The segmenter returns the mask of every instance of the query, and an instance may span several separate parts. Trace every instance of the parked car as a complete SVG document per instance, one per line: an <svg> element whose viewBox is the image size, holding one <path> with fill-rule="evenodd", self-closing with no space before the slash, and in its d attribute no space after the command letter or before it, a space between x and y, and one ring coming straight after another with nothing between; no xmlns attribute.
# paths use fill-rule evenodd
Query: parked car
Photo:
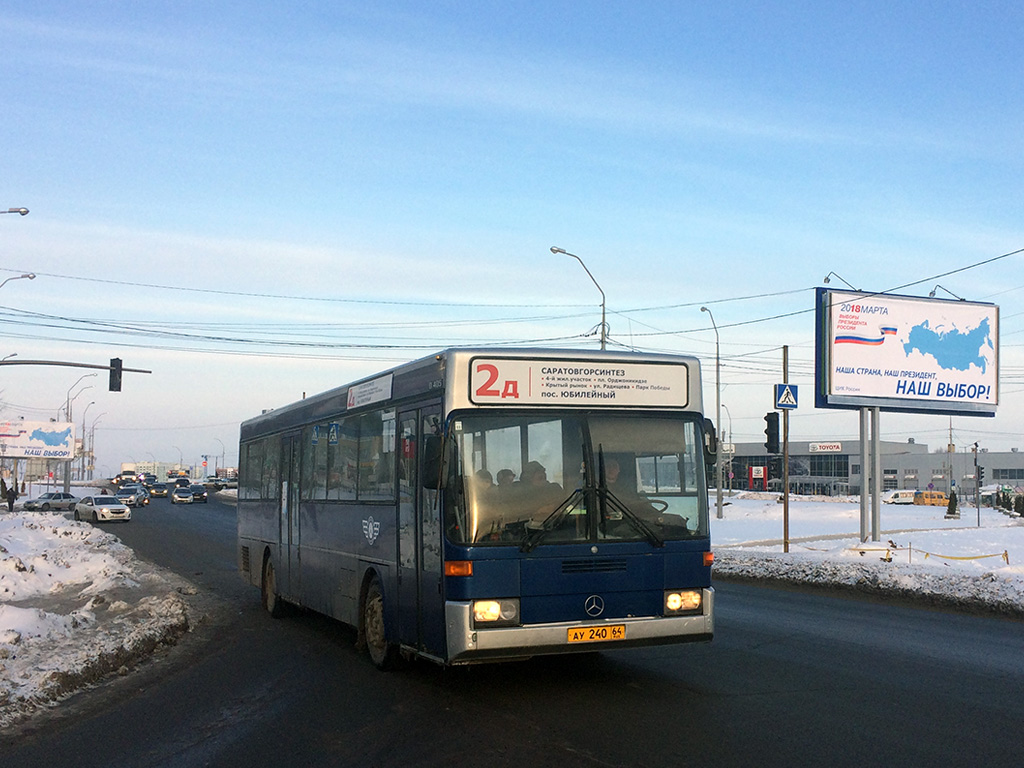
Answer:
<svg viewBox="0 0 1024 768"><path fill-rule="evenodd" d="M116 520L127 521L131 520L131 509L114 495L97 495L84 497L74 506L74 520L86 520L96 523L103 521L111 521Z"/></svg>
<svg viewBox="0 0 1024 768"><path fill-rule="evenodd" d="M222 490L226 485L225 479L217 476L207 476L203 482L203 485L216 491Z"/></svg>
<svg viewBox="0 0 1024 768"><path fill-rule="evenodd" d="M169 493L169 486L165 483L157 482L150 486L149 490L151 497L167 497Z"/></svg>
<svg viewBox="0 0 1024 768"><path fill-rule="evenodd" d="M171 493L170 500L172 504L185 503L191 504L193 501L193 494L189 486L176 486Z"/></svg>
<svg viewBox="0 0 1024 768"><path fill-rule="evenodd" d="M80 499L69 493L57 492L50 492L41 495L38 498L26 501L23 506L25 510L40 510L44 511L57 510L72 510Z"/></svg>
<svg viewBox="0 0 1024 768"><path fill-rule="evenodd" d="M193 502L198 503L207 503L208 499L208 493L206 487L201 484L192 484L188 489L193 495Z"/></svg>

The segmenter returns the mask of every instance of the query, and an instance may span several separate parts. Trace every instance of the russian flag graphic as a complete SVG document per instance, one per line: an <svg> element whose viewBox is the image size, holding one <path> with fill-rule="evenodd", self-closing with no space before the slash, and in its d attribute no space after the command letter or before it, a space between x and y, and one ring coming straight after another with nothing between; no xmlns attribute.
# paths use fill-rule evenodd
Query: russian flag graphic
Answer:
<svg viewBox="0 0 1024 768"><path fill-rule="evenodd" d="M853 335L840 335L835 337L835 344L845 343L872 346L876 346L881 345L884 341L886 336L890 335L895 336L897 331L895 327L884 326L880 328L880 335L876 337L872 337Z"/></svg>

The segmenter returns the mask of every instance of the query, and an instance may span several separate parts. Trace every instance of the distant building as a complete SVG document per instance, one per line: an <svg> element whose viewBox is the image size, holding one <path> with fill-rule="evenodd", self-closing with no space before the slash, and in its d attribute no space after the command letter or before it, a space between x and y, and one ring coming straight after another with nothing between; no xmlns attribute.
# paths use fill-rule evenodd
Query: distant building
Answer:
<svg viewBox="0 0 1024 768"><path fill-rule="evenodd" d="M933 489L945 492L955 489L963 495L973 496L975 488L975 465L985 468L983 485L1000 484L1014 487L1024 485L1024 455L1015 449L1008 452L990 452L982 448L977 454L971 449L929 451L928 446L911 440L904 443L889 441L880 441L883 491L902 489L916 490ZM829 495L860 494L865 474L862 470L859 439L848 440L791 442L789 448L789 484L791 493ZM728 473L732 475L731 484L723 484L736 490L757 489L782 490L782 455L767 456L763 443L736 443Z"/></svg>

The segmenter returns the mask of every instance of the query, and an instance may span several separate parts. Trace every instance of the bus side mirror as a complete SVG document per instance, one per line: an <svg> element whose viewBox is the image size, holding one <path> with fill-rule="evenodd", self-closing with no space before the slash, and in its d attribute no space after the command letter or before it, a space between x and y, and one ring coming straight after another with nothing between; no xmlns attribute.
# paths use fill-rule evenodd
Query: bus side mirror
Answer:
<svg viewBox="0 0 1024 768"><path fill-rule="evenodd" d="M704 419L704 450L706 460L710 463L717 461L717 456L719 449L717 434L715 427L710 419Z"/></svg>
<svg viewBox="0 0 1024 768"><path fill-rule="evenodd" d="M424 451L422 469L422 486L429 489L442 490L447 486L447 478L451 464L448 453L445 449L446 443L440 435L429 435L424 438Z"/></svg>

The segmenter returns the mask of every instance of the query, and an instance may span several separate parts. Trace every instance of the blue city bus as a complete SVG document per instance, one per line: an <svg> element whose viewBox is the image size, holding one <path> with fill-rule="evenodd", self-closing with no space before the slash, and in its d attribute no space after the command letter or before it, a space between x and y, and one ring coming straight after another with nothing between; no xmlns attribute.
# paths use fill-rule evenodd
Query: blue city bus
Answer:
<svg viewBox="0 0 1024 768"><path fill-rule="evenodd" d="M670 355L570 350L453 348L266 413L241 424L238 499L238 565L243 578L261 590L264 607L276 617L290 604L325 614L357 628L357 639L380 669L399 658L420 657L448 665L528 658L538 655L712 640L714 621L706 474L716 451L713 425L703 417L700 367L697 358Z"/></svg>

